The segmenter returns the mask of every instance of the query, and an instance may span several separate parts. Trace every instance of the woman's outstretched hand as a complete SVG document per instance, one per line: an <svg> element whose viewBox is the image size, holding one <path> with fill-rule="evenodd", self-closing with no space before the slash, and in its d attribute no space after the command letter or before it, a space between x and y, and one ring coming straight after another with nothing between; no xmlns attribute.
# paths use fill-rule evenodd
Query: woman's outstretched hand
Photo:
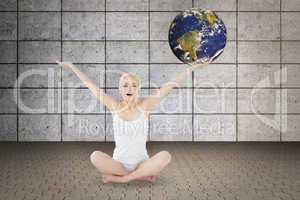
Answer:
<svg viewBox="0 0 300 200"><path fill-rule="evenodd" d="M212 59L209 60L203 63L199 64L192 64L191 67L193 70L207 66L212 62Z"/></svg>
<svg viewBox="0 0 300 200"><path fill-rule="evenodd" d="M61 62L57 60L56 59L56 63L61 66L68 68L72 67L73 64L69 62Z"/></svg>

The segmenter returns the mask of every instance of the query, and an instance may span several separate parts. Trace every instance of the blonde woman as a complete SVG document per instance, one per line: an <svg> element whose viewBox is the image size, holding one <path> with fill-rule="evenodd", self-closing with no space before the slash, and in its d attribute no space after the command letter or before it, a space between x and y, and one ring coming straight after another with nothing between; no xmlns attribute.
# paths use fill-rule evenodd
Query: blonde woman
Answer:
<svg viewBox="0 0 300 200"><path fill-rule="evenodd" d="M102 103L111 111L113 118L113 123L115 146L112 157L104 152L98 151L94 151L90 156L91 163L102 173L102 179L104 183L115 182L125 183L134 180L142 180L154 182L156 177L171 161L171 155L168 151L164 150L157 153L151 157L149 156L146 148L146 144L148 129L148 115L173 88L176 87L190 75L194 69L208 65L210 62L202 64L196 64L189 67L175 77L175 79L164 84L160 88L156 90L155 94L143 98L139 98L140 88L141 85L139 76L127 73L122 74L119 81L119 92L122 98L120 102L112 96L107 94L94 83L72 63L61 62L57 61L58 64L72 70L91 91L101 103Z"/></svg>

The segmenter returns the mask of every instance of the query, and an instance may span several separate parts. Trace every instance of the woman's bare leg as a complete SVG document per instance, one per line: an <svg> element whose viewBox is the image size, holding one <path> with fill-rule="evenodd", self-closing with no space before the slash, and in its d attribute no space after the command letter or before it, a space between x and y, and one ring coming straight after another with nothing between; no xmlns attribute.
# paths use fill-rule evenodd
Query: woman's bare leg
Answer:
<svg viewBox="0 0 300 200"><path fill-rule="evenodd" d="M137 169L128 174L123 176L118 176L110 175L106 178L110 181L115 182L119 182L123 183L149 176L156 176L168 165L171 160L171 155L169 152L165 151L161 151L150 158L141 162L138 166Z"/></svg>
<svg viewBox="0 0 300 200"><path fill-rule="evenodd" d="M100 151L95 151L90 155L90 159L93 165L103 174L107 174L118 175L120 176L125 175L129 173L123 166L121 163L121 162L114 160L112 157L105 153Z"/></svg>
<svg viewBox="0 0 300 200"><path fill-rule="evenodd" d="M120 162L113 159L112 157L105 153L100 151L95 151L90 155L90 159L92 163L102 174L103 182L105 183L109 182L108 177L111 176L122 176L130 173L130 172L126 170ZM137 180L151 181L150 182L154 181L154 177L142 177Z"/></svg>

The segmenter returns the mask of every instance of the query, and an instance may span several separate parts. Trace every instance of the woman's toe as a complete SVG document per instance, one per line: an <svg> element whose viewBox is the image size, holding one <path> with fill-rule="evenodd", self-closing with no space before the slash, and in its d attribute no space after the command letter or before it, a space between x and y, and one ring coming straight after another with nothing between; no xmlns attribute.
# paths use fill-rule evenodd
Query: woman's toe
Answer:
<svg viewBox="0 0 300 200"><path fill-rule="evenodd" d="M156 178L156 176L152 176L152 182L155 182Z"/></svg>
<svg viewBox="0 0 300 200"><path fill-rule="evenodd" d="M156 178L155 176L149 176L148 175L147 180L151 182L155 182Z"/></svg>

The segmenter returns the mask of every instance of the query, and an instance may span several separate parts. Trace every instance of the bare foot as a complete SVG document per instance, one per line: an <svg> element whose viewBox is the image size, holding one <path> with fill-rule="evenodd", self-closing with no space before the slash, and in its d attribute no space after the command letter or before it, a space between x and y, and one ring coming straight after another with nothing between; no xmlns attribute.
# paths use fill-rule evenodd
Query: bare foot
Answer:
<svg viewBox="0 0 300 200"><path fill-rule="evenodd" d="M156 176L145 176L147 177L143 177L136 179L139 180L151 182L153 182L151 183L155 182L156 178Z"/></svg>
<svg viewBox="0 0 300 200"><path fill-rule="evenodd" d="M126 181L125 176L121 176L108 174L103 174L102 177L103 183L116 182L120 183L124 183L128 181L127 180Z"/></svg>
<svg viewBox="0 0 300 200"><path fill-rule="evenodd" d="M118 176L106 174L102 174L102 179L103 183L116 182L125 182L127 181L123 180L122 176ZM135 180L147 181L152 183L155 182L156 178L156 176L145 176L147 177L142 177Z"/></svg>
<svg viewBox="0 0 300 200"><path fill-rule="evenodd" d="M152 183L155 182L156 178L156 176L149 176L148 181Z"/></svg>

